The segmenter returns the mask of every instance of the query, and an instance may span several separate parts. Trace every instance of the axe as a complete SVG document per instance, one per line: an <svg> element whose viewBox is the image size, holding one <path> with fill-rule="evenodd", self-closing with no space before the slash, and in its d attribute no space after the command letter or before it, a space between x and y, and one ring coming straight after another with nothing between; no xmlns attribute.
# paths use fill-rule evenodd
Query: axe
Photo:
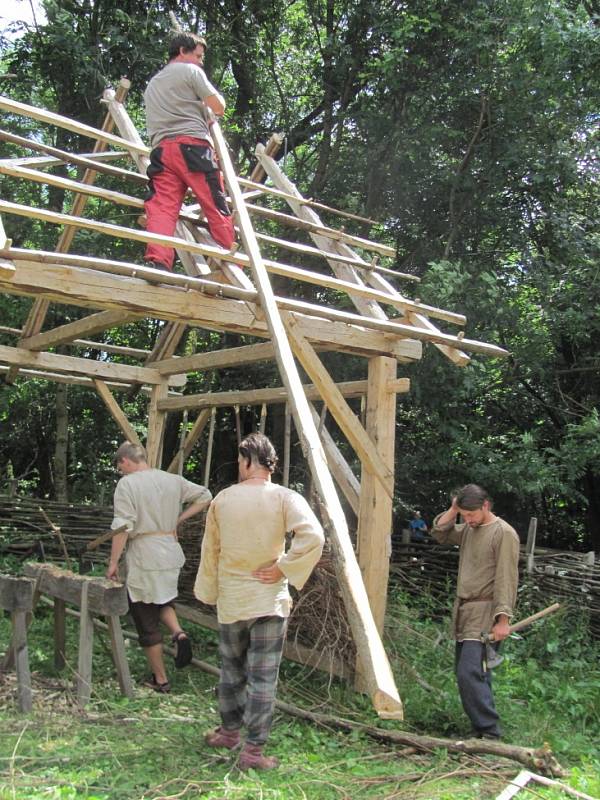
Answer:
<svg viewBox="0 0 600 800"><path fill-rule="evenodd" d="M85 574L89 572L91 567L90 559L86 555L96 549L102 544L112 539L114 536L127 530L127 525L125 524L116 529L108 531L100 535L88 543L79 553L79 574Z"/></svg>
<svg viewBox="0 0 600 800"><path fill-rule="evenodd" d="M491 645L494 641L494 635L492 631L488 633L482 633L481 639L482 643L486 645L486 653L484 663L484 672L488 669L493 669L502 663L504 657L497 652ZM509 631L510 634L520 631L534 622L554 612L560 608L560 603L555 603L550 606L510 626Z"/></svg>

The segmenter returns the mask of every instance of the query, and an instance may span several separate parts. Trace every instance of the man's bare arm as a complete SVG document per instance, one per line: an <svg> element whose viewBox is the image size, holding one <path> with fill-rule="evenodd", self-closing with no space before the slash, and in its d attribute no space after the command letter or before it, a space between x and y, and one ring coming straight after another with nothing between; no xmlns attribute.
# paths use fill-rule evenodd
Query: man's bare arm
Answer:
<svg viewBox="0 0 600 800"><path fill-rule="evenodd" d="M217 116L223 116L226 106L224 98L219 94L215 94L207 97L204 100L205 105Z"/></svg>

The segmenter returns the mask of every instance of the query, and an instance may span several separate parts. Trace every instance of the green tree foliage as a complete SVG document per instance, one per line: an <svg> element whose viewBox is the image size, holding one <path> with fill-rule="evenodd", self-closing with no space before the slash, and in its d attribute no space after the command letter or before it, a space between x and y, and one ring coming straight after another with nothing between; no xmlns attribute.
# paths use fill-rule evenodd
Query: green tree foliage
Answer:
<svg viewBox="0 0 600 800"><path fill-rule="evenodd" d="M426 302L466 313L468 336L502 344L512 355L504 362L476 358L464 370L452 366L434 347L409 371L413 391L398 405L397 508L421 507L428 517L446 502L448 489L469 479L484 482L498 498L498 510L522 528L534 512L549 542L600 548L600 501L598 395L599 295L597 205L598 67L600 12L597 3L572 0L501 0L493 4L467 0L308 0L284 5L273 0L172 1L44 0L48 21L5 47L2 65L19 79L6 84L15 98L32 101L97 125L104 115L98 100L104 86L126 75L134 81L127 106L142 130L141 89L164 62L171 10L185 27L208 35L207 72L228 98L225 129L243 170L251 163L254 146L275 130L285 133L285 169L304 191L332 204L382 220L370 235L397 245L397 267L423 277L419 295ZM135 259L135 246L124 244L118 252L102 237L81 231L75 243L80 251ZM118 343L149 348L158 331L134 324L113 334ZM31 192L28 200L58 208L65 198L40 187L4 182L10 192ZM327 365L339 379L362 376L356 364L332 356ZM73 452L84 453L75 410L77 389L70 395ZM33 244L30 225L11 221L11 236L24 245ZM212 388L234 388L238 375L198 377ZM21 325L14 299L1 298L6 325ZM87 495L83 463L71 462L76 493ZM259 365L243 376L258 385L278 382ZM105 219L120 212L98 201L89 211ZM103 451L112 445L113 428L96 432ZM215 347L214 335L194 335L196 347ZM31 134L31 124L10 118L10 128ZM7 410L19 402L20 390L3 401ZM51 143L75 145L65 133ZM52 131L35 132L52 142ZM143 426L142 404L135 419ZM54 235L43 226L35 234ZM5 464L13 449L5 445Z"/></svg>

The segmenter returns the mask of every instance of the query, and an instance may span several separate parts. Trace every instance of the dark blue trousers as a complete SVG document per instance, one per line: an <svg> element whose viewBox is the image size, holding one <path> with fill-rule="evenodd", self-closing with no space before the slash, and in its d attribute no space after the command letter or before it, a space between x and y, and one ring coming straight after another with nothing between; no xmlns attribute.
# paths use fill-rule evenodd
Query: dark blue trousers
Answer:
<svg viewBox="0 0 600 800"><path fill-rule="evenodd" d="M485 645L478 641L472 640L462 642L456 642L455 659L455 671L459 692L464 710L471 721L474 733L478 735L500 736L499 716L496 710L493 696L491 670L484 670Z"/></svg>

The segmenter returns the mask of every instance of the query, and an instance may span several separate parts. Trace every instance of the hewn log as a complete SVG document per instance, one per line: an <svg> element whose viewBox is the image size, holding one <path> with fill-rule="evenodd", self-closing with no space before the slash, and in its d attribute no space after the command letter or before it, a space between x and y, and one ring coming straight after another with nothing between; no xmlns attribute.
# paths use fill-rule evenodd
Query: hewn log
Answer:
<svg viewBox="0 0 600 800"><path fill-rule="evenodd" d="M80 576L50 564L38 564L31 562L24 565L24 572L27 577L40 578L39 591L52 597L61 599L78 607L80 606L83 586L88 586L88 607L91 613L103 615L122 615L128 612L127 592L124 585L101 578Z"/></svg>
<svg viewBox="0 0 600 800"><path fill-rule="evenodd" d="M115 421L127 440L134 444L141 445L141 442L134 428L132 427L124 413L112 395L110 390L104 381L98 379L94 379L94 385L99 395Z"/></svg>
<svg viewBox="0 0 600 800"><path fill-rule="evenodd" d="M293 318L284 317L287 333L294 353L309 377L313 380L322 398L346 437L362 461L382 485L386 493L391 497L393 493L393 471L382 460L376 448L358 419L346 402L339 389L309 343L298 331Z"/></svg>
<svg viewBox="0 0 600 800"><path fill-rule="evenodd" d="M90 378L98 378L105 380L136 382L158 385L162 384L164 380L156 371L150 368L111 363L59 354L40 352L33 352L22 348L0 345L0 362L21 367L83 375Z"/></svg>
<svg viewBox="0 0 600 800"><path fill-rule="evenodd" d="M31 612L35 580L23 577L16 577L8 575L0 575L0 608L11 613L17 611Z"/></svg>
<svg viewBox="0 0 600 800"><path fill-rule="evenodd" d="M212 127L212 133L229 191L235 206L242 238L273 344L280 373L288 394L289 402L317 490L323 502L323 510L332 543L336 553L336 567L355 641L365 675L369 693L378 714L398 718L402 717L402 706L386 654L374 624L348 532L345 518L326 463L326 459L299 376L288 340L245 206L220 128L216 122Z"/></svg>
<svg viewBox="0 0 600 800"><path fill-rule="evenodd" d="M159 404L160 411L180 411L185 409L219 407L240 405L255 405L288 402L288 391L284 386L271 388L221 392L215 392L196 395L189 395L162 400ZM334 384L342 397L359 397L367 392L367 381L358 380ZM304 385L305 394L309 400L321 400L321 395L319 388L313 385ZM404 378L402 383L396 382L390 385L390 390L398 392L406 392L409 388L409 380Z"/></svg>
<svg viewBox="0 0 600 800"><path fill-rule="evenodd" d="M73 281L73 268L58 264L40 268L40 261L24 259L18 261L15 273L9 280L0 279L0 289L10 294L39 295L63 303L69 303L83 307L121 308L131 313L176 321L184 317L189 325L248 334L263 338L267 336L267 328L256 305L235 303L220 297L205 297L201 291L189 293L167 285L156 286L135 278L133 269L127 279L96 270L82 270ZM309 339L319 346L362 355L375 352L390 355L401 360L413 360L421 356L421 344L415 340L389 336L380 331L367 330L369 322L354 314L323 320L323 310L310 304L295 302L302 311L299 323ZM154 279L160 279L160 271L140 268L140 274L154 273ZM223 292L231 291L243 294L245 290L223 287Z"/></svg>
<svg viewBox="0 0 600 800"><path fill-rule="evenodd" d="M362 467L360 495L360 510L358 520L358 541L359 563L375 621L381 634L383 634L391 552L391 538L393 498L385 491L368 465L363 462ZM396 395L388 390L388 384L395 379L397 364L395 360L378 357L369 360L368 386L366 398L366 431L382 462L393 474L396 418Z"/></svg>
<svg viewBox="0 0 600 800"><path fill-rule="evenodd" d="M0 96L0 109L62 128L97 141L104 142L113 146L120 147L129 152L147 155L149 151L149 147L139 145L107 132L84 124L50 111L15 101L4 96Z"/></svg>

